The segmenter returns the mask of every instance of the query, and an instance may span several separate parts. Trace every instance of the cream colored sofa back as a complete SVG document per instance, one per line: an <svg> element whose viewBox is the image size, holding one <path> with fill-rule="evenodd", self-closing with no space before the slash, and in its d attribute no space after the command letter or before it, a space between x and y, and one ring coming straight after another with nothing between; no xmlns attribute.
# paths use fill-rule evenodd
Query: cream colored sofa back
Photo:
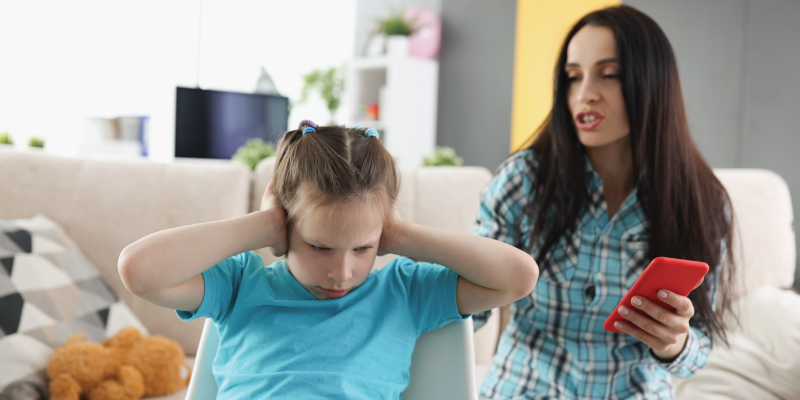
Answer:
<svg viewBox="0 0 800 400"><path fill-rule="evenodd" d="M787 288L792 287L796 266L796 247L791 196L786 182L777 174L771 171L758 169L715 169L714 171L729 193L734 213L734 255L737 267L739 287L739 295L744 295L764 286Z"/></svg>
<svg viewBox="0 0 800 400"><path fill-rule="evenodd" d="M116 161L67 158L32 152L0 151L0 219L21 219L42 213L60 224L94 264L119 296L123 298L151 332L176 339L190 355L196 351L203 323L202 319L183 324L173 311L151 304L131 294L124 288L117 271L118 256L125 246L153 232L179 226L234 217L246 213L249 205L250 171L245 167L231 163L190 165L181 163L165 164L137 161Z"/></svg>

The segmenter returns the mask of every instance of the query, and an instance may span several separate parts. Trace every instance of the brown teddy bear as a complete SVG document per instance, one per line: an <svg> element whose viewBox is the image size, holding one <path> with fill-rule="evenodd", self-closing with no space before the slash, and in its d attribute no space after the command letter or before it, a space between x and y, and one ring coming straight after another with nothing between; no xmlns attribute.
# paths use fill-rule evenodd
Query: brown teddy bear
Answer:
<svg viewBox="0 0 800 400"><path fill-rule="evenodd" d="M173 393L188 385L191 368L186 362L184 353L179 344L162 336L154 335L143 338L139 330L133 327L126 327L115 336L100 343L85 342L85 334L75 334L62 346L56 349L49 362L46 370L50 381L51 400L78 400L85 397L90 400L135 400L142 397L161 396Z"/></svg>

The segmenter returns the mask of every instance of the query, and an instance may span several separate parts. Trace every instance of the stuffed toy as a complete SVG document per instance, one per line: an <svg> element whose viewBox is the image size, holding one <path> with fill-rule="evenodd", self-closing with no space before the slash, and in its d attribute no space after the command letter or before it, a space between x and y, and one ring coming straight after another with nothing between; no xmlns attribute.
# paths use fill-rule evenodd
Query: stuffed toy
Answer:
<svg viewBox="0 0 800 400"><path fill-rule="evenodd" d="M52 400L77 400L84 398L91 400L134 400L144 397L169 395L188 385L191 369L186 362L184 353L179 344L172 340L156 335L145 337L134 327L123 328L117 335L100 343L85 342L85 334L75 334L62 346L56 349L49 361L46 371L51 381L49 385Z"/></svg>

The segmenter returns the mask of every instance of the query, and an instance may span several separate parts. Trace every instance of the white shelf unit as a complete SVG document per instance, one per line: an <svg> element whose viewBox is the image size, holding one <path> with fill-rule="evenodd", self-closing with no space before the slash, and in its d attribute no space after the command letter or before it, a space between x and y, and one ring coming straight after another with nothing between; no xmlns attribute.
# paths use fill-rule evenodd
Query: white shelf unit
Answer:
<svg viewBox="0 0 800 400"><path fill-rule="evenodd" d="M374 128L380 133L380 140L402 168L412 168L421 165L423 158L433 152L436 142L436 137L438 82L438 62L435 60L393 56L382 56L356 59L352 61L349 70L346 101L348 123L349 127L356 124ZM378 120L369 118L361 110L368 102L377 102L379 106Z"/></svg>

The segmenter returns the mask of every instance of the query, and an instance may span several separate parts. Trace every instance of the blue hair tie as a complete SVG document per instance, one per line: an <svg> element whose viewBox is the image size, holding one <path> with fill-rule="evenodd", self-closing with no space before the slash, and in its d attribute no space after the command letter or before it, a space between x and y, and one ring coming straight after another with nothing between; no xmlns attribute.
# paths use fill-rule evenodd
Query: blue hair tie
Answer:
<svg viewBox="0 0 800 400"><path fill-rule="evenodd" d="M365 137L368 138L372 137L379 138L379 135L377 131L373 128L370 128L366 130L364 134Z"/></svg>
<svg viewBox="0 0 800 400"><path fill-rule="evenodd" d="M313 127L309 126L305 127L302 132L303 136L307 133L311 132L316 133L316 131Z"/></svg>
<svg viewBox="0 0 800 400"><path fill-rule="evenodd" d="M355 129L363 129L363 126L357 124L352 127Z"/></svg>

